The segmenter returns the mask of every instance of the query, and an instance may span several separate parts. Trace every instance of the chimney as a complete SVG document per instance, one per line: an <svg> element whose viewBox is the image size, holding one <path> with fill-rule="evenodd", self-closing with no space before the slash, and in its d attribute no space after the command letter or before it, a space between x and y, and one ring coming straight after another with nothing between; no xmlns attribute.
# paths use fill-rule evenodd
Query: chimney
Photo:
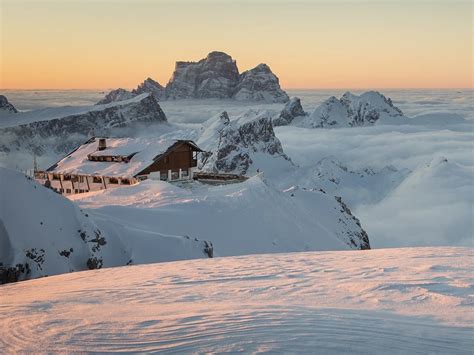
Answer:
<svg viewBox="0 0 474 355"><path fill-rule="evenodd" d="M104 138L100 138L98 144L98 150L101 151L106 149L106 139Z"/></svg>

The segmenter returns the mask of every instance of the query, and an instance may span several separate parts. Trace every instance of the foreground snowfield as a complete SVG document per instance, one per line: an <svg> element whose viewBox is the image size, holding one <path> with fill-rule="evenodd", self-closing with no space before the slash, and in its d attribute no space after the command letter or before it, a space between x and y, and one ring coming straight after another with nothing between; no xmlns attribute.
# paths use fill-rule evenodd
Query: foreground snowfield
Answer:
<svg viewBox="0 0 474 355"><path fill-rule="evenodd" d="M469 248L442 248L438 247L353 251L297 253L233 257L133 266L73 273L2 286L0 313L0 352L29 351L129 351L205 352L214 351L279 352L424 353L471 353L474 347L473 306L473 250Z"/></svg>

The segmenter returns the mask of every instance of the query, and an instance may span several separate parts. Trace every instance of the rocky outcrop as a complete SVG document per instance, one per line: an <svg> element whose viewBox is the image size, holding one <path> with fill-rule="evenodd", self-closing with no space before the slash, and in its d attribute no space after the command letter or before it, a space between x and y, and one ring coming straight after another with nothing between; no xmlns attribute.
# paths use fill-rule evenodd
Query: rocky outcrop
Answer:
<svg viewBox="0 0 474 355"><path fill-rule="evenodd" d="M2 144L0 144L0 151L8 152L12 150L21 150L32 151L41 156L45 150L50 149L57 153L66 153L86 140L91 133L107 136L120 129L133 127L139 125L147 125L167 122L167 119L156 99L151 94L142 94L130 100L122 101L112 105L91 107L90 111L80 114L44 121L38 121L26 124L0 129L0 136L2 136Z"/></svg>
<svg viewBox="0 0 474 355"><path fill-rule="evenodd" d="M340 212L344 214L347 219L351 219L359 228L355 230L350 228L345 229L343 233L338 233L339 239L344 240L345 239L347 244L353 248L363 250L371 249L368 235L362 227L358 218L352 215L351 211L343 201L341 197L335 196L335 200L336 200L340 207ZM340 218L339 222L346 226L348 226L347 222Z"/></svg>
<svg viewBox="0 0 474 355"><path fill-rule="evenodd" d="M164 98L165 94L165 88L160 84L156 81L150 78L146 78L142 83L138 85L136 89L132 90L132 94L139 95L145 93L149 93L153 95L157 100L160 100Z"/></svg>
<svg viewBox="0 0 474 355"><path fill-rule="evenodd" d="M279 115L273 119L273 126L281 126L290 124L296 117L303 117L307 115L303 108L301 104L301 100L297 97L293 97L291 100L286 103L283 109Z"/></svg>
<svg viewBox="0 0 474 355"><path fill-rule="evenodd" d="M258 66L241 74L233 97L237 100L253 101L280 102L287 102L289 99L288 95L280 88L279 79L273 74L268 65L264 64L259 64Z"/></svg>
<svg viewBox="0 0 474 355"><path fill-rule="evenodd" d="M194 98L227 98L231 97L239 80L239 72L235 60L230 56L222 52L210 52L207 57L197 62L177 62L175 68L173 75L166 88L166 96L171 99Z"/></svg>
<svg viewBox="0 0 474 355"><path fill-rule="evenodd" d="M397 123L406 118L402 111L392 103L391 99L387 98L381 93L374 91L370 91L360 95L360 96L347 92L338 100L335 96L331 97L316 108L314 112L305 119L298 121L297 125L310 128L339 127L369 126L380 122L385 123Z"/></svg>
<svg viewBox="0 0 474 355"><path fill-rule="evenodd" d="M16 108L9 102L6 96L2 95L0 95L0 112L18 113L16 112L18 112Z"/></svg>
<svg viewBox="0 0 474 355"><path fill-rule="evenodd" d="M102 100L100 100L96 105L110 104L109 103L121 101L128 100L134 97L136 95L131 92L127 90L121 88L110 91Z"/></svg>
<svg viewBox="0 0 474 355"><path fill-rule="evenodd" d="M242 174L246 174L252 165L254 171L258 168L254 164L257 159L261 164L263 160L270 160L274 158L287 164L292 164L290 159L284 153L280 142L274 133L271 114L266 111L258 111L250 110L242 114L231 120L225 111L205 123L205 128L200 138L197 143L200 147L212 155L203 155L200 167L200 170Z"/></svg>
<svg viewBox="0 0 474 355"><path fill-rule="evenodd" d="M358 96L347 92L342 96L340 100L343 105L347 107L351 126L371 125L382 119L399 118L403 118L403 112L398 107L394 106L390 98L387 98L382 94L376 91L370 91Z"/></svg>
<svg viewBox="0 0 474 355"><path fill-rule="evenodd" d="M280 88L279 80L266 64L261 64L250 70L240 74L235 60L226 53L215 51L208 54L207 57L196 62L180 61L176 62L175 69L171 79L165 87L149 77L128 95L135 95L145 93L152 93L158 100L175 99L207 99L211 98L226 99L233 98L238 100L276 102L288 102L288 95ZM113 90L108 96L112 96L106 101L107 97L99 103L102 103L121 100L121 95L116 94Z"/></svg>

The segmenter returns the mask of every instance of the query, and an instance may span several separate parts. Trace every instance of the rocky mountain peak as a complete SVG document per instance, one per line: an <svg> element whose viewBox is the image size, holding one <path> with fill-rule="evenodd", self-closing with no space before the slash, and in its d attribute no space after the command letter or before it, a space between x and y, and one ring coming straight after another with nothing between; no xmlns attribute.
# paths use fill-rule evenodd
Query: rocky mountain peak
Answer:
<svg viewBox="0 0 474 355"><path fill-rule="evenodd" d="M303 109L300 98L296 97L292 97L290 101L287 102L278 117L273 118L273 125L276 126L288 125L297 117L307 116L307 113Z"/></svg>
<svg viewBox="0 0 474 355"><path fill-rule="evenodd" d="M230 172L240 174L246 174L249 170L264 169L263 164L272 160L272 158L278 159L279 162L288 166L292 164L290 159L284 153L280 142L276 136L273 129L271 113L264 111L249 110L231 120L225 111L220 114L215 116L205 123L205 129L197 143L203 149L213 154L205 160L200 169L223 172ZM255 166L257 160L262 165Z"/></svg>
<svg viewBox="0 0 474 355"><path fill-rule="evenodd" d="M225 111L223 111L220 115L219 117L221 121L222 122L226 125L228 125L230 123L230 119L227 112Z"/></svg>
<svg viewBox="0 0 474 355"><path fill-rule="evenodd" d="M360 95L356 95L349 92L344 93L340 99L333 96L324 102L307 118L297 123L301 126L316 128L325 127L350 126L348 127L372 125L382 121L386 123L396 122L404 118L403 112L397 107L393 103L391 99L376 91L369 91Z"/></svg>
<svg viewBox="0 0 474 355"><path fill-rule="evenodd" d="M118 89L113 90L110 92L101 100L95 105L99 105L108 104L114 102L128 100L134 97L136 95L131 92L127 90L122 88L118 88Z"/></svg>
<svg viewBox="0 0 474 355"><path fill-rule="evenodd" d="M238 69L235 60L230 56L225 53L216 51L210 53L203 59L197 62L177 62L171 79L166 88L166 93L167 97L172 99L189 98L230 98L238 81L239 75Z"/></svg>
<svg viewBox="0 0 474 355"><path fill-rule="evenodd" d="M289 99L288 95L281 89L278 77L273 73L268 65L264 64L260 64L254 68L244 72L240 76L239 82L234 93L233 97L238 100L249 101L281 102L283 103L288 101Z"/></svg>
<svg viewBox="0 0 474 355"><path fill-rule="evenodd" d="M235 60L228 54L218 51L212 51L204 58L198 61L176 61L175 69L168 84L164 87L149 77L135 89L131 94L136 95L146 92L151 93L159 100L170 99L200 99L215 98L224 99L233 98L239 100L279 102L287 102L289 98L285 92L280 88L279 80L272 72L269 66L265 64L261 64L250 70L240 74ZM121 98L120 94L116 96L117 100Z"/></svg>
<svg viewBox="0 0 474 355"><path fill-rule="evenodd" d="M160 84L156 81L149 77L148 78L144 80L141 84L138 85L136 89L132 90L132 94L138 95L144 93L148 93L152 94L155 98L159 100L162 99L165 94L165 88Z"/></svg>
<svg viewBox="0 0 474 355"><path fill-rule="evenodd" d="M2 95L0 95L0 111L8 112L12 113L16 113L18 112L16 108L9 102L6 96Z"/></svg>

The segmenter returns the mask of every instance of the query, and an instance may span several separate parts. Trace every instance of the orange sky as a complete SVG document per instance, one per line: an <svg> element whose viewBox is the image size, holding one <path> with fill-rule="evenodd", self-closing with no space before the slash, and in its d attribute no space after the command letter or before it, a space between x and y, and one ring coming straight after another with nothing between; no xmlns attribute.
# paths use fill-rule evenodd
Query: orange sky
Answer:
<svg viewBox="0 0 474 355"><path fill-rule="evenodd" d="M339 1L227 0L187 1L49 0L0 0L1 19L0 88L47 89L134 87L148 75L164 85L170 79L176 60L198 60L213 50L225 51L236 59L241 72L263 62L269 64L285 88L446 88L473 87L473 7L471 1L389 1L351 0Z"/></svg>

